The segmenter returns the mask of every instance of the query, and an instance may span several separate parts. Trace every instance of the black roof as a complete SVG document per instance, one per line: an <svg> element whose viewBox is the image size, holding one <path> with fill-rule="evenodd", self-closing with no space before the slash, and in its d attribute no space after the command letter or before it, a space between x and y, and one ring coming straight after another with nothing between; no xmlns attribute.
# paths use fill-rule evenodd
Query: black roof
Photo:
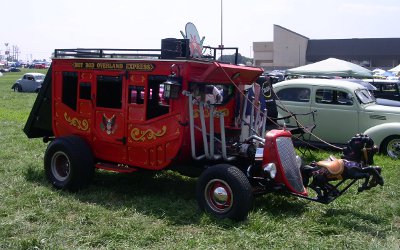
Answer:
<svg viewBox="0 0 400 250"><path fill-rule="evenodd" d="M309 40L307 49L306 60L312 62L323 60L332 57L344 60L358 60L381 59L400 59L400 38L368 38L360 39L357 38L353 39L337 39L315 40Z"/></svg>

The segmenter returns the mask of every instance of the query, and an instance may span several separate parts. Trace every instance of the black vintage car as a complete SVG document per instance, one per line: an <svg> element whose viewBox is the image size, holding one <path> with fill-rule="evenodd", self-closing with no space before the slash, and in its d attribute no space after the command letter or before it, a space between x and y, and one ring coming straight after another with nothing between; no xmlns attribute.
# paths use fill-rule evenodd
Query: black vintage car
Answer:
<svg viewBox="0 0 400 250"><path fill-rule="evenodd" d="M374 90L374 95L376 98L380 98L393 100L400 101L400 81L398 80L385 80L375 79L370 81L370 83L376 87L376 90Z"/></svg>

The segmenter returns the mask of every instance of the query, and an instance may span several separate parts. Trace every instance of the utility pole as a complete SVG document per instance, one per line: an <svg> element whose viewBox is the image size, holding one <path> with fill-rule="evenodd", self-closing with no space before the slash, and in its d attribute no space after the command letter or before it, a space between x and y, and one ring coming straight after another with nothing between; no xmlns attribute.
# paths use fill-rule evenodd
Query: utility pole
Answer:
<svg viewBox="0 0 400 250"><path fill-rule="evenodd" d="M221 32L220 37L221 41L220 46L219 46L221 50L221 60L224 60L222 59L223 55L223 46L224 48L223 41L223 0L221 0L221 15L220 13L221 18L220 22L221 24L221 28L220 26Z"/></svg>
<svg viewBox="0 0 400 250"><path fill-rule="evenodd" d="M223 0L221 0L221 44L220 42L222 48L223 46Z"/></svg>

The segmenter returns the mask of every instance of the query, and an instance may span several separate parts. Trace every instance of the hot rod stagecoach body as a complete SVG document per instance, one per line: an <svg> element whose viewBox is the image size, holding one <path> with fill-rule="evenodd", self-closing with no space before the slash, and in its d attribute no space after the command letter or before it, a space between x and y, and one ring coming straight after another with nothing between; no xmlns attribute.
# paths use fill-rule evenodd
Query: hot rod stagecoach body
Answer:
<svg viewBox="0 0 400 250"><path fill-rule="evenodd" d="M199 205L202 209L220 218L244 219L247 215L254 195L274 191L282 191L302 197L326 203L339 193L324 190L315 198L308 198L306 186L317 165L306 168L307 177L302 175L301 159L296 155L289 130L273 130L265 133L266 114L253 99L248 98L250 91L245 91L246 86L251 86L262 73L262 69L218 62L215 57L218 48L208 48L215 54L193 56L197 45L188 39L164 39L160 50L132 50L86 49L56 50L53 60L24 129L29 138L40 138L49 143L44 158L45 172L50 182L58 189L77 190L88 185L96 168L126 173L142 170L154 171L172 169L191 176L199 176L196 193Z"/></svg>

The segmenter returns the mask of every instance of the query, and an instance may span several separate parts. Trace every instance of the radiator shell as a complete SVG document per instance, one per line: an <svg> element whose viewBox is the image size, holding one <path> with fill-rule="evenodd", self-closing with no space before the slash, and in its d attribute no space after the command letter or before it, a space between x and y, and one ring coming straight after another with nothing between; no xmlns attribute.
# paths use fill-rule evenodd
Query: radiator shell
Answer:
<svg viewBox="0 0 400 250"><path fill-rule="evenodd" d="M274 163L277 168L277 174L274 181L278 184L284 184L288 191L301 195L307 196L307 191L303 184L302 179L301 173L296 160L296 153L291 138L292 134L288 131L282 130L271 130L266 134L264 150L263 155L263 165L270 163Z"/></svg>

